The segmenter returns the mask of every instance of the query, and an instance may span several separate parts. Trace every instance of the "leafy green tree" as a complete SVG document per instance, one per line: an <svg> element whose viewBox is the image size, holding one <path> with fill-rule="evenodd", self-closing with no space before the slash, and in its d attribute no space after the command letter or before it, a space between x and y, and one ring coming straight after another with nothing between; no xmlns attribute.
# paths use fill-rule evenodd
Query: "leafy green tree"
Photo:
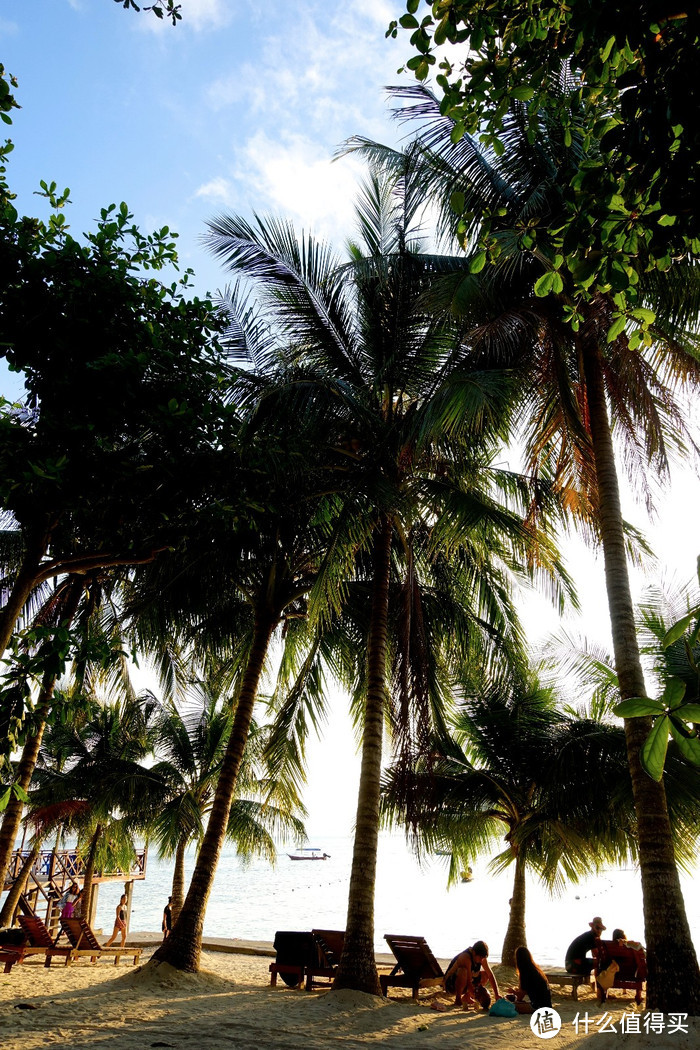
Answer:
<svg viewBox="0 0 700 1050"><path fill-rule="evenodd" d="M654 273L639 278L640 293L655 309L652 347L634 349L624 330L614 330L612 297L601 294L586 304L574 299L570 287L552 269L525 232L542 216L553 217L558 206L562 128L543 117L537 146L530 146L521 112L517 108L504 123L502 136L508 148L500 158L467 136L451 141L452 118L442 116L434 98L424 88L406 92L415 106L405 112L425 121L423 141L427 151L424 186L432 182L443 205L443 228L456 230L471 244L470 232L476 237L484 209L497 216L498 259L491 268L479 243L466 258L462 273L443 281L436 302L474 322L473 334L464 344L464 359L473 365L496 360L516 373L518 409L530 469L552 478L572 516L590 530L603 548L617 674L622 698L644 695L643 675L636 636L627 565L629 534L622 517L612 425L624 440L627 459L641 485L649 464L666 475L670 450L694 442L674 393L680 380L695 387L700 379L697 335L692 324L698 308L698 270L692 263L680 264L663 280ZM682 973L686 991L690 980L700 997L700 978L675 864L672 835L663 785L654 785L642 768L639 754L651 725L630 718L625 727L636 808L649 960L649 1001L668 1009L681 1006L676 997ZM459 197L456 214L447 201L444 190ZM539 295L541 281L554 275L559 279ZM669 952L678 967L675 978L668 964ZM584 165L583 141L578 138L579 162ZM378 152L374 144L360 143L362 151Z"/></svg>
<svg viewBox="0 0 700 1050"><path fill-rule="evenodd" d="M441 641L424 635L420 574L459 572L464 604L459 613L463 639L482 630L514 643L518 633L508 591L508 575L529 563L556 570L557 560L551 545L513 509L528 489L522 480L495 469L491 457L495 435L503 431L509 388L502 374L470 373L459 385L445 383L461 333L451 320L427 313L422 298L439 259L422 254L418 231L422 199L408 159L398 178L371 174L358 205L358 238L345 265L311 237L299 239L286 222L224 216L210 223L210 241L217 254L238 275L251 282L261 308L257 328L267 338L256 346L264 369L280 378L261 403L269 414L280 404L294 404L301 419L313 416L327 427L335 502L329 550L309 598L309 621L323 631L342 616L352 580L364 585L364 631L355 638L363 658L353 686L362 704L362 758L344 950L334 986L380 993L374 954L374 892L379 823L379 798L383 737L392 686L396 691L392 707L407 722L411 714L439 699L421 675L421 648ZM392 616L404 619L397 651L402 666L390 683ZM247 314L241 308L238 322L242 328ZM392 590L399 596L392 610Z"/></svg>
<svg viewBox="0 0 700 1050"><path fill-rule="evenodd" d="M698 18L685 8L661 3L594 5L582 0L537 3L512 0L497 5L481 0L406 0L407 13L398 21L410 33L414 54L407 64L422 82L439 66L436 82L443 95L442 112L453 119L453 139L475 133L501 154L507 148L501 134L512 103L523 103L525 132L531 145L536 145L540 115L545 110L562 130L562 160L572 175L561 187L561 206L552 221L545 219L531 234L556 271L567 268L582 299L612 293L619 316L634 316L639 294L634 278L640 263L667 272L674 258L700 252L700 214L697 208L697 175L700 141L694 114L698 106L694 72L699 40ZM575 125L583 117L587 163L581 171L567 164L567 157L577 151ZM551 91L564 62L572 76L572 91L564 95ZM449 45L438 64L435 47ZM397 35L398 23L393 21L388 32ZM430 10L419 22L420 10ZM646 319L634 318L646 329Z"/></svg>
<svg viewBox="0 0 700 1050"><path fill-rule="evenodd" d="M221 395L221 378L227 371L213 340L218 324L211 302L185 298L189 274L167 286L151 275L176 262L174 242L168 227L147 236L138 230L125 204L104 209L95 229L79 241L68 232L63 209L69 192L42 184L53 210L47 222L19 216L9 200L0 214L0 336L4 360L24 377L26 395L22 409L5 405L0 416L0 503L21 533L23 548L15 573L4 581L0 614L0 651L7 649L14 627L33 591L44 582L60 576L147 562L168 546L181 542L192 526L193 511L206 497L207 460L228 428L228 414Z"/></svg>
<svg viewBox="0 0 700 1050"><path fill-rule="evenodd" d="M656 588L641 603L638 614L643 653L654 660L653 675L662 692L658 700L647 697L630 698L614 706L613 712L622 717L644 717L653 719L653 726L642 748L641 761L646 771L657 780L661 780L670 736L677 749L688 762L700 766L700 744L696 727L700 719L700 608L697 594L691 594L688 588L670 595Z"/></svg>

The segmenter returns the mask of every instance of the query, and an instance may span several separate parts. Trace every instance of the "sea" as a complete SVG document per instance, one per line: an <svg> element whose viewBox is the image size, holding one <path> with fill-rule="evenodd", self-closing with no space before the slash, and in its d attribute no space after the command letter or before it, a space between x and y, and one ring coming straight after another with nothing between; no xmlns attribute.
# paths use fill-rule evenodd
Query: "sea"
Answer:
<svg viewBox="0 0 700 1050"><path fill-rule="evenodd" d="M375 949L387 952L384 934L423 935L437 957L448 959L480 938L489 944L492 960L498 960L506 928L512 887L513 869L494 875L486 858L473 863L473 880L447 887L449 858L438 855L419 864L401 833L387 832L380 835L375 901ZM353 836L325 836L307 843L330 854L325 861L292 861L286 853L295 851L293 845L280 849L275 863L260 859L245 861L232 849L225 850L220 860L204 924L204 936L273 942L276 930L345 929ZM553 895L535 879L528 879L526 913L527 943L540 966L562 966L566 947L575 936L585 931L594 916L601 916L609 932L620 926L631 939L644 941L640 871L630 868L608 868ZM172 861L162 861L151 851L148 858L146 879L135 883L130 927L132 931L160 931L163 910L172 886ZM700 862L694 872L680 876L693 937L700 954L700 896L697 892ZM120 882L101 885L95 925L110 933L121 890ZM194 852L186 859L188 879L194 864Z"/></svg>

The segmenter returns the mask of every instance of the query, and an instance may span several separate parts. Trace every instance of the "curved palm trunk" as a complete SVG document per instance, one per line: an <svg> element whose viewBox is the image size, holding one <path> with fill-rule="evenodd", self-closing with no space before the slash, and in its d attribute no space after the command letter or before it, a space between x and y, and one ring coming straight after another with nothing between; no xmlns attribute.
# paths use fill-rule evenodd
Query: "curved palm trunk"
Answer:
<svg viewBox="0 0 700 1050"><path fill-rule="evenodd" d="M26 740L16 772L14 783L24 790L28 790L36 764L54 692L56 676L53 672L44 676L34 718L38 727L37 732ZM20 827L24 804L20 799L13 795L7 805L0 829L0 887L4 882Z"/></svg>
<svg viewBox="0 0 700 1050"><path fill-rule="evenodd" d="M232 729L224 756L209 819L185 901L171 934L164 943L154 954L153 959L170 964L178 969L194 973L199 969L203 923L207 905L226 832L237 779L249 733L260 678L277 617L268 610L256 616L253 640L237 703Z"/></svg>
<svg viewBox="0 0 700 1050"><path fill-rule="evenodd" d="M185 895L185 880L184 869L185 855L187 847L187 838L183 837L179 842L176 849L171 895L172 894L171 908L173 925L176 923L183 906Z"/></svg>
<svg viewBox="0 0 700 1050"><path fill-rule="evenodd" d="M367 647L368 683L363 734L361 769L344 947L333 988L349 988L377 995L381 995L374 950L374 902L378 843L381 764L386 692L387 639L392 530L391 520L383 518L375 546L375 564L371 614Z"/></svg>
<svg viewBox="0 0 700 1050"><path fill-rule="evenodd" d="M24 791L28 790L38 757L48 716L51 708L57 676L53 670L44 675L33 719L36 729L35 733L26 740L15 776L15 781ZM6 808L0 828L0 886L3 885L19 830L24 803L13 795ZM78 608L84 582L80 579L73 584L63 612L61 623L63 627L70 627Z"/></svg>
<svg viewBox="0 0 700 1050"><path fill-rule="evenodd" d="M51 527L38 529L28 542L25 554L6 603L0 611L0 657L9 646L18 620L35 586L40 573L40 566L47 549L51 533Z"/></svg>
<svg viewBox="0 0 700 1050"><path fill-rule="evenodd" d="M95 871L95 861L97 849L102 832L102 824L97 824L91 840L89 852L83 880L83 890L81 906L82 908L82 915L86 921L90 922L93 888L93 879Z"/></svg>
<svg viewBox="0 0 700 1050"><path fill-rule="evenodd" d="M525 881L525 863L522 853L518 852L515 859L515 868L513 892L510 904L509 920L503 944L501 956L502 964L513 967L515 966L515 952L518 947L527 945L525 927L526 886Z"/></svg>
<svg viewBox="0 0 700 1050"><path fill-rule="evenodd" d="M643 771L638 754L652 724L647 718L625 719L625 733L637 822L637 831L644 906L645 934L648 956L647 1007L652 1010L687 1012L694 1015L700 1013L700 970L691 938L675 860L664 784L655 782ZM598 493L598 508L616 668L622 698L646 695L634 620L634 611L630 590L618 482L604 389L600 350L592 340L582 347Z"/></svg>
<svg viewBox="0 0 700 1050"><path fill-rule="evenodd" d="M25 891L31 869L40 852L40 843L36 842L24 862L21 870L8 893L0 913L0 928L9 926L18 904L20 896Z"/></svg>

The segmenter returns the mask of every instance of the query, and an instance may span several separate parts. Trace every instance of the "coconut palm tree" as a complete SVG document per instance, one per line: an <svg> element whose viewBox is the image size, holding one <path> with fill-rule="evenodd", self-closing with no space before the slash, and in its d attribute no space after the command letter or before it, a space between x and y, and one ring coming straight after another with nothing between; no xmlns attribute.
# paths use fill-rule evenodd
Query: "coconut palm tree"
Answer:
<svg viewBox="0 0 700 1050"><path fill-rule="evenodd" d="M460 572L464 602L461 614L470 634L483 630L515 644L518 632L509 596L509 573L529 564L557 567L554 549L514 508L528 486L493 466L494 435L502 433L508 404L504 374L472 372L461 384L446 385L445 369L460 342L460 329L450 320L427 313L421 302L432 272L444 263L423 253L419 235L421 200L408 157L399 177L385 178L372 171L357 206L358 238L344 263L311 237L301 238L283 221L223 216L210 223L210 245L227 266L252 285L259 307L257 329L268 336L255 347L272 384L259 402L268 414L281 404L293 404L301 419L313 417L328 439L328 459L335 497L328 552L309 597L310 627L326 630L343 617L347 596L355 583L364 590L364 631L356 636L364 659L352 685L362 704L362 756L344 951L334 985L379 994L374 948L374 891L379 825L379 801L383 738L390 705L405 718L421 704L428 713L433 696L415 669L420 645L432 644L422 630L421 573ZM403 671L390 680L392 617L399 619L399 602L392 603L392 593L402 595L404 624ZM235 313L240 330L245 327L246 313L240 306Z"/></svg>
<svg viewBox="0 0 700 1050"><path fill-rule="evenodd" d="M506 845L491 863L497 872L513 864L513 886L508 925L500 958L512 966L516 947L526 943L525 872L532 871L553 891L598 869L601 864L636 859L635 817L623 729L611 723L561 709L553 689L542 685L534 671L512 671L496 680L482 682L467 695L448 739L436 741L432 753L414 770L412 783L390 768L385 781L383 802L386 815L403 820L414 832L419 851L451 850L451 878L500 838ZM688 783L674 812L677 849L688 860L693 854L693 816Z"/></svg>
<svg viewBox="0 0 700 1050"><path fill-rule="evenodd" d="M620 698L646 695L635 629L627 560L629 536L622 516L613 431L623 440L625 463L643 492L649 465L662 475L667 474L670 453L694 443L674 389L681 382L695 390L700 384L699 340L695 326L700 306L700 270L690 261L677 262L667 274L645 275L641 244L639 273L619 272L612 263L609 292L582 303L565 285L557 263L537 250L538 217L556 215L561 191L576 174L562 165L576 163L585 178L585 158L580 139L571 150L562 148L565 131L543 117L537 142L529 140L523 106L516 106L504 125L502 156L493 155L467 135L456 144L451 141L452 124L428 89L417 87L399 91L409 103L401 115L422 121L421 141L425 147L424 188L433 187L438 206L442 205L442 229L453 233L468 250L462 274L442 282L437 303L475 322L465 358L470 368L493 359L514 370L519 379L518 415L530 470L550 472L564 496L573 519L582 522L602 548ZM638 756L650 729L649 719L631 718L624 723L635 802L649 963L648 1003L656 1009L700 1009L700 975L679 882L664 785L646 776ZM653 344L647 348L616 319L615 290L638 283L641 309L654 308ZM489 249L472 248L484 222L489 224ZM376 158L383 150L375 144L359 141L354 146ZM581 215L582 274L586 266L586 216ZM625 221L611 203L611 220L625 237ZM386 162L394 169L402 163L397 152L383 151Z"/></svg>
<svg viewBox="0 0 700 1050"><path fill-rule="evenodd" d="M71 816L68 825L78 838L78 846L86 855L83 902L84 914L89 915L94 874L113 864L128 871L135 854L135 836L144 833L165 799L164 788L147 763L153 756L155 709L150 700L122 700L106 704L94 701L88 718L64 723L55 723L45 735L39 762L35 772L36 788L30 794L32 807L42 807L50 803L57 807L57 820L61 820L60 804L69 804Z"/></svg>
<svg viewBox="0 0 700 1050"><path fill-rule="evenodd" d="M302 421L277 416L248 437L221 448L218 480L212 487L211 502L200 511L197 530L187 545L171 552L140 575L125 606L141 651L149 651L170 636L183 651L193 651L203 667L210 658L227 671L233 696L233 714L206 825L186 899L170 936L156 953L156 962L165 960L179 969L198 970L204 916L228 826L260 686L273 645L289 619L305 615L306 600L325 550L327 528L320 504L316 451L305 439Z"/></svg>
<svg viewBox="0 0 700 1050"><path fill-rule="evenodd" d="M175 857L172 888L172 916L176 923L184 901L185 882L184 869L185 854L189 846L202 840L232 722L232 707L222 696L214 675L207 680L191 680L180 705L173 703L166 706L157 722L155 747L158 760L152 772L166 783L167 800L153 822L152 835L162 857ZM281 831L301 838L304 834L303 823L293 816L292 807L299 804L295 794L281 781L273 782L271 791L267 780L261 774L261 757L265 736L253 720L228 822L228 838L235 843L242 855L264 854L273 861L276 853L272 832Z"/></svg>

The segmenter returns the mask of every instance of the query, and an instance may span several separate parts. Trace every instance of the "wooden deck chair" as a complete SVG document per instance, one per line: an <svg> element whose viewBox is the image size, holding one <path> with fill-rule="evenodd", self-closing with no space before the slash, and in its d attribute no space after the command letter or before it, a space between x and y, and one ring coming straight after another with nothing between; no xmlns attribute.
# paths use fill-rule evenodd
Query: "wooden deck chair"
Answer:
<svg viewBox="0 0 700 1050"><path fill-rule="evenodd" d="M9 973L14 965L22 960L19 952L0 946L0 963L3 967L3 973Z"/></svg>
<svg viewBox="0 0 700 1050"><path fill-rule="evenodd" d="M411 988L414 1000L418 997L419 988L442 983L444 975L440 965L423 937L407 935L384 935L386 940L397 962L390 974L380 975L382 994L386 996L388 987L393 986Z"/></svg>
<svg viewBox="0 0 700 1050"><path fill-rule="evenodd" d="M56 957L62 957L68 959L71 951L69 947L57 947L55 941L43 921L34 914L24 914L17 916L20 926L25 936L25 942L21 949L21 957L20 962L28 955L45 954L45 966L50 967L52 959Z"/></svg>
<svg viewBox="0 0 700 1050"><path fill-rule="evenodd" d="M312 934L316 948L317 957L314 965L307 966L306 989L311 990L314 984L325 983L331 983L337 971L344 945L345 931L313 929Z"/></svg>
<svg viewBox="0 0 700 1050"><path fill-rule="evenodd" d="M647 975L647 966L645 954L642 950L636 950L619 941L602 941L593 950L595 961L595 973L598 1002L606 1001L608 989L612 988L635 989L635 1002L641 1004L643 995L642 991ZM614 962L618 968L611 983L607 981L600 983L597 978Z"/></svg>
<svg viewBox="0 0 700 1050"><path fill-rule="evenodd" d="M311 931L277 931L273 944L276 951L276 957L275 962L270 964L269 969L271 976L270 985L276 987L278 974L287 986L293 988L301 988L307 968L315 963L317 958L317 950Z"/></svg>
<svg viewBox="0 0 700 1050"><path fill-rule="evenodd" d="M100 945L94 933L86 920L79 918L69 918L61 917L61 927L70 942L71 948L69 954L66 958L66 966L80 957L89 957L93 963L101 956L106 956L115 960L117 966L122 955L132 957L135 966L139 961L142 949L130 947L108 947Z"/></svg>

